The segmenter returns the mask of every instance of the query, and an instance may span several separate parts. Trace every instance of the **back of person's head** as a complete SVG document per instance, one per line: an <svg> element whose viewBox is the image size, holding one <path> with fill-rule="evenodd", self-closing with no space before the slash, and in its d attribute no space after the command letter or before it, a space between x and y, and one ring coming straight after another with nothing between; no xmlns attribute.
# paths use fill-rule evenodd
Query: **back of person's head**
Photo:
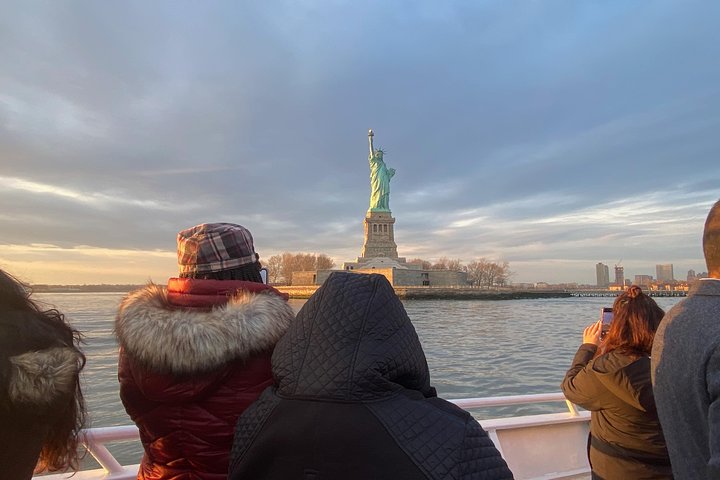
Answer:
<svg viewBox="0 0 720 480"><path fill-rule="evenodd" d="M713 278L720 278L720 200L713 205L709 212L705 224L703 238L703 249L709 276Z"/></svg>
<svg viewBox="0 0 720 480"><path fill-rule="evenodd" d="M5 271L0 269L0 310L5 311L15 310L22 311L38 311L37 306L29 299L29 291L21 282Z"/></svg>
<svg viewBox="0 0 720 480"><path fill-rule="evenodd" d="M43 310L31 297L31 289L8 273L0 269L0 311L5 313L12 312L28 313L27 322L39 322L38 332L54 332L55 342L54 347L68 348L75 350L74 357L78 361L77 371L73 381L74 387L68 392L66 400L61 401L52 412L52 418L43 418L49 430L43 444L36 471L55 471L69 468L77 470L79 466L78 450L79 434L85 420L85 407L79 379L79 372L85 365L85 355L80 351L81 334L67 323L63 314L54 308Z"/></svg>
<svg viewBox="0 0 720 480"><path fill-rule="evenodd" d="M229 223L205 223L181 231L177 234L179 277L184 278L225 280L241 280L262 283L260 272L261 267L258 254L254 251L253 238L249 230L240 225Z"/></svg>
<svg viewBox="0 0 720 480"><path fill-rule="evenodd" d="M645 294L639 286L634 285L616 298L613 304L613 320L603 343L602 352L606 353L617 349L627 353L641 355L650 354L655 333L662 319L664 312L651 297Z"/></svg>
<svg viewBox="0 0 720 480"><path fill-rule="evenodd" d="M348 400L368 399L391 394L401 387L419 391L428 396L431 392L429 371L420 341L403 305L386 278L382 275L341 272L333 272L300 310L286 333L276 346L273 355L273 371L280 393L310 397L337 398Z"/></svg>

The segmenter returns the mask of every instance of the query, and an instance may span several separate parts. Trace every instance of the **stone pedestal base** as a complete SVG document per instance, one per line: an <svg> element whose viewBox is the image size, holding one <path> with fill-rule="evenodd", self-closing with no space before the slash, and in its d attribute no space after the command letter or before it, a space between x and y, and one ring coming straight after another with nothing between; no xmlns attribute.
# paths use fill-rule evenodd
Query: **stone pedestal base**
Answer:
<svg viewBox="0 0 720 480"><path fill-rule="evenodd" d="M364 243L362 249L361 255L363 259L375 258L377 257L398 258L397 246L394 240L394 225L395 221L390 212L368 212L364 221Z"/></svg>

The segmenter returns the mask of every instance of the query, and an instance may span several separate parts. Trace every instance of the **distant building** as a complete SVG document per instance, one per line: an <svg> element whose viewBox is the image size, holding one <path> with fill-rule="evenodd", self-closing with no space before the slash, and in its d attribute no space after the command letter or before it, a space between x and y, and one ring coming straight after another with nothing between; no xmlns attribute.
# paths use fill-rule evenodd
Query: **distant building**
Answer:
<svg viewBox="0 0 720 480"><path fill-rule="evenodd" d="M673 282L674 280L673 268L673 264L657 264L656 267L656 275L657 281L661 283L664 282Z"/></svg>
<svg viewBox="0 0 720 480"><path fill-rule="evenodd" d="M635 275L634 278L634 284L649 289L653 283L653 277L649 275Z"/></svg>
<svg viewBox="0 0 720 480"><path fill-rule="evenodd" d="M607 288L609 285L609 267L602 263L596 263L596 283L598 287L603 288Z"/></svg>
<svg viewBox="0 0 720 480"><path fill-rule="evenodd" d="M615 284L621 287L625 285L624 269L625 268L619 265L614 266L615 278Z"/></svg>
<svg viewBox="0 0 720 480"><path fill-rule="evenodd" d="M686 279L688 283L690 283L694 282L697 278L696 272L692 269L689 269L687 273L687 277Z"/></svg>

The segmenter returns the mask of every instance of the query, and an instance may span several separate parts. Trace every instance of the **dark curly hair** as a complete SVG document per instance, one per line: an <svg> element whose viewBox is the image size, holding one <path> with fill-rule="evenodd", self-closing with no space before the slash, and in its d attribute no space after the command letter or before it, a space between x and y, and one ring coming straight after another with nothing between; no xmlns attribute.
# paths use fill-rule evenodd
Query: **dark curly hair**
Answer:
<svg viewBox="0 0 720 480"><path fill-rule="evenodd" d="M198 273L192 272L184 272L179 274L180 278L210 279L217 280L239 280L259 283L263 283L260 271L262 267L261 262L257 261L256 262L231 269L213 272Z"/></svg>
<svg viewBox="0 0 720 480"><path fill-rule="evenodd" d="M35 471L55 471L79 468L80 455L77 448L81 440L80 432L85 422L86 410L79 379L79 372L85 366L86 358L79 348L82 341L82 335L67 323L63 314L55 308L45 309L31 299L31 289L11 275L0 269L0 312L20 311L35 314L42 321L52 325L59 333L58 342L64 347L75 349L79 364L72 395L58 403L58 409L53 411L53 420L44 441Z"/></svg>

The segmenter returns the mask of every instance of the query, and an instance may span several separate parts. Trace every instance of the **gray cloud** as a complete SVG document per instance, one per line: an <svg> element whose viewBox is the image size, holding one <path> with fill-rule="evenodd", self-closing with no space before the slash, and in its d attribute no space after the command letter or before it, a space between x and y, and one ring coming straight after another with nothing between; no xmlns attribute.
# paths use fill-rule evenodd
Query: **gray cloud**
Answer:
<svg viewBox="0 0 720 480"><path fill-rule="evenodd" d="M718 195L719 64L715 61L720 38L713 23L720 6L705 2L660 1L641 6L619 1L590 4L571 2L419 2L412 6L382 2L266 2L244 5L228 2L125 2L117 4L79 1L71 2L18 2L5 5L0 20L0 200L3 206L0 245L52 244L65 248L82 245L127 251L173 250L176 230L205 221L236 221L252 228L263 257L284 251L326 252L341 262L358 256L368 195L365 132L372 127L389 165L397 169L391 201L400 253L411 258L502 256L518 266L516 280L593 280L594 262L622 259L641 265L675 261L679 268L703 269L697 240L705 212ZM0 263L15 261L0 249Z"/></svg>

